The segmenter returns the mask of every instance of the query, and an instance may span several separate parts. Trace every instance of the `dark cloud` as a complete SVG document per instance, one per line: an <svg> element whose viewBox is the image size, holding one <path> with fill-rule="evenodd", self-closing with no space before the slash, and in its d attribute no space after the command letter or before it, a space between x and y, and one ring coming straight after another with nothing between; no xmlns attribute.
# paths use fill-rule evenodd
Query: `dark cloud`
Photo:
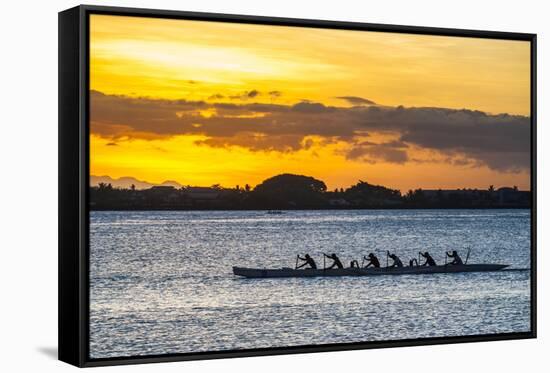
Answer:
<svg viewBox="0 0 550 373"><path fill-rule="evenodd" d="M115 142L110 142L105 145L109 146L117 146L119 145Z"/></svg>
<svg viewBox="0 0 550 373"><path fill-rule="evenodd" d="M218 93L219 94L214 94L208 97L209 100L213 100L222 99L226 96L223 95Z"/></svg>
<svg viewBox="0 0 550 373"><path fill-rule="evenodd" d="M328 107L320 103L314 103L306 101L303 101L292 106L292 110L297 112L306 113L323 113L334 110L333 109L333 108Z"/></svg>
<svg viewBox="0 0 550 373"><path fill-rule="evenodd" d="M275 91L271 91L268 93L271 97L276 98L281 96L283 92L279 91L273 90Z"/></svg>
<svg viewBox="0 0 550 373"><path fill-rule="evenodd" d="M257 90L252 90L248 92L247 91L246 96L249 98L254 98L260 95L260 92Z"/></svg>
<svg viewBox="0 0 550 373"><path fill-rule="evenodd" d="M479 111L465 110L456 110L440 108L409 108L399 107L394 109L370 110L368 127L392 129L400 133L400 140L409 144L413 144L419 147L438 151L444 154L456 155L461 154L468 158L477 160L480 164L484 164L493 169L509 171L517 171L528 168L530 163L530 117L503 114L497 115L490 115Z"/></svg>
<svg viewBox="0 0 550 373"><path fill-rule="evenodd" d="M339 96L335 98L341 99L346 101L352 105L375 105L377 104L373 101L361 97L353 96Z"/></svg>
<svg viewBox="0 0 550 373"><path fill-rule="evenodd" d="M396 163L401 164L407 162L409 159L406 149L408 145L400 141L393 141L382 143L376 143L365 141L351 147L351 149L345 152L346 159L358 159L373 163L378 160L384 161L390 163Z"/></svg>
<svg viewBox="0 0 550 373"><path fill-rule="evenodd" d="M231 136L224 136L212 137L208 139L196 142L199 144L217 147L242 146L254 151L271 151L290 152L299 150L303 147L307 149L312 146L311 142L303 141L303 135L293 134L272 135L268 136L250 132L242 132L237 135Z"/></svg>
<svg viewBox="0 0 550 373"><path fill-rule="evenodd" d="M230 95L229 98L235 100L246 100L250 99L255 98L261 95L261 92L255 89L254 90L246 91L245 91L240 94L234 95Z"/></svg>
<svg viewBox="0 0 550 373"><path fill-rule="evenodd" d="M346 155L349 159L376 160L398 163L412 161L409 156L410 147L414 147L431 150L465 165L484 165L496 170L513 171L528 169L530 164L530 117L503 114L491 115L479 111L424 107L416 108L371 106L335 107L307 101L292 105L253 103L210 103L203 101L169 100L105 95L94 90L91 94L91 120L93 133L113 140L122 137L158 138L183 134L201 134L210 137L202 143L211 146L225 146L238 145L254 150L270 150L291 151L306 148L306 136L318 136L328 141L344 141L349 143L350 149ZM397 140L385 143L359 142L371 133L386 133Z"/></svg>

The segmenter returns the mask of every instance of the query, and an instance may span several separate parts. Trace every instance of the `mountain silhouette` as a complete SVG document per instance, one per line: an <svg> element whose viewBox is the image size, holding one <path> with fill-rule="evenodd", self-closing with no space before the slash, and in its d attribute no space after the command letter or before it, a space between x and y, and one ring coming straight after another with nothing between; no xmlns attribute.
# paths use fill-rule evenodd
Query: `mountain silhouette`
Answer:
<svg viewBox="0 0 550 373"><path fill-rule="evenodd" d="M169 180L159 184L157 184L139 180L133 177L129 177L113 178L106 175L102 176L90 175L90 186L96 186L100 183L111 184L113 187L118 188L129 189L133 184L137 190L148 189L154 186L172 186L176 188L180 188L183 186L175 181Z"/></svg>

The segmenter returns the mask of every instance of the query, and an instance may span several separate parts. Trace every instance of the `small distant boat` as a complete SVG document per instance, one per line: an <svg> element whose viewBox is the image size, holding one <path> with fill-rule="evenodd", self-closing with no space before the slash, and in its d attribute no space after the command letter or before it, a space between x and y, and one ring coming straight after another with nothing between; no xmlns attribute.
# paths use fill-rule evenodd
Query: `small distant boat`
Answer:
<svg viewBox="0 0 550 373"><path fill-rule="evenodd" d="M267 214L283 214L283 211L279 210L269 210L268 209Z"/></svg>
<svg viewBox="0 0 550 373"><path fill-rule="evenodd" d="M323 269L295 269L291 268L269 269L247 268L233 266L233 272L235 275L249 278L283 278L306 277L327 277L356 276L404 275L423 274L450 273L477 272L490 272L502 270L510 265L500 264L464 264L460 265L417 266L407 267L399 267L369 268L367 269L361 268Z"/></svg>

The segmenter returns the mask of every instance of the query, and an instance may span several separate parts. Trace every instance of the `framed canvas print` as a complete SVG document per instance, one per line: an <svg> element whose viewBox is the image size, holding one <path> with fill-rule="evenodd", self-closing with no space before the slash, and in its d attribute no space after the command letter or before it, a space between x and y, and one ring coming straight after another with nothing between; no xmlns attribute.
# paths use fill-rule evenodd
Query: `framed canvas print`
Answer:
<svg viewBox="0 0 550 373"><path fill-rule="evenodd" d="M88 6L81 6L59 13L59 358L76 366L90 366L526 338L536 337L535 209L536 35L528 34Z"/></svg>

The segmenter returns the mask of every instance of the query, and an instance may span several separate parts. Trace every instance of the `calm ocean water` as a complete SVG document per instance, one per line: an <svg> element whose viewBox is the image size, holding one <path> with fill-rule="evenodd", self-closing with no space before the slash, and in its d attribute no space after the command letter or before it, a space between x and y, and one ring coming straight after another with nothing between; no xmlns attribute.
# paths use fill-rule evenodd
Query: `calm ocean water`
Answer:
<svg viewBox="0 0 550 373"><path fill-rule="evenodd" d="M90 352L92 358L242 349L444 336L453 336L530 331L530 276L527 270L481 273L362 277L279 279L241 279L232 274L232 265L256 267L294 267L296 254L309 252L322 267L321 252L337 253L345 264L371 251L377 252L384 266L386 249L397 252L405 263L420 250L429 250L437 262L444 263L444 250L458 249L464 260L467 246L473 247L469 263L504 263L517 269L530 268L530 218L528 210L343 210L337 211L292 211L276 216L257 211L111 212L91 212L90 305Z"/></svg>

